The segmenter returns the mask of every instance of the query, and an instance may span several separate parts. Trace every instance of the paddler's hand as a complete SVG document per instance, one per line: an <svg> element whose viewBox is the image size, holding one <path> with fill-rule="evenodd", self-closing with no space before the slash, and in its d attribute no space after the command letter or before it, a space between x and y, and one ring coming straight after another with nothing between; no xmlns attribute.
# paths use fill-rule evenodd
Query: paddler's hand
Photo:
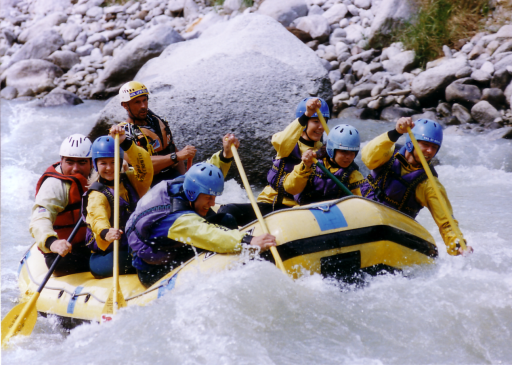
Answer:
<svg viewBox="0 0 512 365"><path fill-rule="evenodd" d="M316 109L319 108L321 108L321 101L317 98L312 98L314 99L309 99L306 103L306 107L307 109L305 113L305 114L307 117L311 117L316 113Z"/></svg>
<svg viewBox="0 0 512 365"><path fill-rule="evenodd" d="M302 156L302 160L304 164L305 165L309 168L311 167L314 162L313 159L314 158L316 157L316 152L312 150L307 150Z"/></svg>
<svg viewBox="0 0 512 365"><path fill-rule="evenodd" d="M402 117L397 120L395 128L398 133L403 134L407 133L407 127L409 127L412 129L415 125L415 123L413 122L411 117Z"/></svg>
<svg viewBox="0 0 512 365"><path fill-rule="evenodd" d="M259 236L255 236L251 239L250 244L250 245L259 247L261 251L264 251L268 249L273 246L276 246L276 240L274 236L266 233Z"/></svg>
<svg viewBox="0 0 512 365"><path fill-rule="evenodd" d="M231 149L231 145L233 144L238 149L240 145L240 143L233 133L229 133L224 136L222 140L223 142L223 154L224 158L229 159L233 157L233 155Z"/></svg>
<svg viewBox="0 0 512 365"><path fill-rule="evenodd" d="M123 126L119 125L115 125L111 127L109 131L109 135L114 136L115 134L119 134L119 143L121 144L126 138L125 130Z"/></svg>
<svg viewBox="0 0 512 365"><path fill-rule="evenodd" d="M123 233L123 231L118 229L112 228L110 228L105 236L105 241L109 242L113 242L115 240L120 240Z"/></svg>
<svg viewBox="0 0 512 365"><path fill-rule="evenodd" d="M70 253L72 249L72 245L64 239L60 239L53 242L50 246L50 250L54 253L56 253L63 257L64 257L69 253Z"/></svg>
<svg viewBox="0 0 512 365"><path fill-rule="evenodd" d="M178 161L184 161L190 158L194 158L195 155L197 150L196 149L195 147L190 145L186 145L181 151L177 152L176 153L176 154Z"/></svg>

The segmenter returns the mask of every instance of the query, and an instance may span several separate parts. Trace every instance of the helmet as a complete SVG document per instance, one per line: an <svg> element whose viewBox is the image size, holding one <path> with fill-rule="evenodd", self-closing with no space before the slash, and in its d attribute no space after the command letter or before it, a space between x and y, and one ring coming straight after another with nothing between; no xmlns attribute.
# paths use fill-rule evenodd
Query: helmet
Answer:
<svg viewBox="0 0 512 365"><path fill-rule="evenodd" d="M307 109L306 104L309 99L317 99L321 101L321 105L320 110L324 118L329 119L330 117L330 111L328 106L325 100L321 98L317 98L309 97L304 99L298 104L298 105L296 109L296 118L303 116ZM317 113L316 113L311 117L318 117Z"/></svg>
<svg viewBox="0 0 512 365"><path fill-rule="evenodd" d="M330 158L334 158L334 150L339 150L356 151L356 155L360 148L360 137L359 133L356 128L350 125L344 124L346 125L337 125L330 133L327 140L326 150Z"/></svg>
<svg viewBox="0 0 512 365"><path fill-rule="evenodd" d="M91 142L88 138L81 134L73 134L65 139L61 144L59 153L61 157L70 157L87 158L91 158Z"/></svg>
<svg viewBox="0 0 512 365"><path fill-rule="evenodd" d="M185 175L185 178L183 186L185 193L189 201L195 201L200 193L211 195L220 196L224 189L224 177L222 171L217 167L209 163L200 163L191 167Z"/></svg>
<svg viewBox="0 0 512 365"><path fill-rule="evenodd" d="M96 139L92 145L92 155L94 168L98 171L96 160L99 158L115 158L115 141L114 137L108 136L101 136ZM123 160L124 152L120 147L120 152L119 154L121 161Z"/></svg>
<svg viewBox="0 0 512 365"><path fill-rule="evenodd" d="M413 134L418 141L424 141L433 143L439 146L439 150L442 144L443 134L441 125L438 123L428 119L420 119L415 122L415 126L412 130ZM412 153L414 147L410 138L409 133L406 136L406 148L408 152Z"/></svg>
<svg viewBox="0 0 512 365"><path fill-rule="evenodd" d="M133 99L140 96L145 95L149 95L149 91L145 85L139 82L135 81L131 81L124 84L119 91L120 99L121 103L124 102L128 102Z"/></svg>

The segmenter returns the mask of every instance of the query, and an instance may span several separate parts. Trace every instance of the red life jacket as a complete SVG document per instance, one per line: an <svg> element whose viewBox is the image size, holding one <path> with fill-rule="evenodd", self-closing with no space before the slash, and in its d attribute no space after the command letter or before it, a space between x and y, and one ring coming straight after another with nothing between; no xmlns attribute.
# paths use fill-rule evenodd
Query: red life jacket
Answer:
<svg viewBox="0 0 512 365"><path fill-rule="evenodd" d="M56 168L61 163L55 163L46 170L37 183L36 192L36 196L46 178L51 177L58 179L62 181L71 183L68 200L68 204L62 212L58 214L54 223L53 228L57 234L59 239L65 239L67 240L75 226L78 222L81 216L81 206L82 196L87 189L87 179L80 174L70 175L65 175L57 171ZM71 243L72 244L85 244L86 228L84 224L78 231Z"/></svg>

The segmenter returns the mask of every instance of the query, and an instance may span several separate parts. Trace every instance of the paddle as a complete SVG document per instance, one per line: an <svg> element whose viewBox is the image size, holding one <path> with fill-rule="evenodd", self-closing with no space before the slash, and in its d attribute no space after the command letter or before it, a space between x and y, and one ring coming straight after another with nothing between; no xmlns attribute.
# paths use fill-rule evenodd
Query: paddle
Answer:
<svg viewBox="0 0 512 365"><path fill-rule="evenodd" d="M429 179L437 197L445 214L446 215L451 226L454 230L457 237L460 245L463 251L467 251L466 245L461 232L459 228L455 223L449 211L445 201L442 196L439 190L437 185L434 180L434 177L426 160L422 152L416 139L409 126L407 126L407 130L416 151L419 157L424 170L426 173Z"/></svg>
<svg viewBox="0 0 512 365"><path fill-rule="evenodd" d="M345 194L349 195L353 195L353 193L340 181L322 164L320 164L316 158L313 158L313 161L317 167L319 167L327 176L333 180L336 184Z"/></svg>
<svg viewBox="0 0 512 365"><path fill-rule="evenodd" d="M245 188L254 210L260 224L264 233L270 233L263 217L252 192L251 188L246 175L236 147L232 143L231 148L232 152L241 177ZM277 267L285 274L287 273L276 247L271 247L270 250L272 254L275 261Z"/></svg>
<svg viewBox="0 0 512 365"><path fill-rule="evenodd" d="M186 171L188 171L192 165L193 157L189 157L187 160L187 166Z"/></svg>
<svg viewBox="0 0 512 365"><path fill-rule="evenodd" d="M327 135L330 133L330 130L319 108L316 108L316 111L319 119Z"/></svg>
<svg viewBox="0 0 512 365"><path fill-rule="evenodd" d="M30 299L26 302L21 303L15 306L4 318L1 323L1 341L2 347L8 342L11 337L21 334L27 336L31 334L36 323L37 319L37 313L36 304L41 292L47 283L60 261L61 257L59 254L52 264L46 275L37 290ZM73 240L82 223L82 218L80 218L67 240L69 243Z"/></svg>

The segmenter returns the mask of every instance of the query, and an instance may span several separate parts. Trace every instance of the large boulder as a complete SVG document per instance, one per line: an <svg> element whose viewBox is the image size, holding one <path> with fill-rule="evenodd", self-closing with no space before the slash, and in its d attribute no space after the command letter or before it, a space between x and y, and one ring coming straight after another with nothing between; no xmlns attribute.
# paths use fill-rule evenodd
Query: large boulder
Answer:
<svg viewBox="0 0 512 365"><path fill-rule="evenodd" d="M160 55L167 46L174 43L183 41L183 38L172 28L165 25L159 25L144 32L124 46L122 50L111 59L106 65L104 71L97 80L95 88L92 94L97 97L110 95L118 91L122 84L133 79L135 75L144 64L151 59Z"/></svg>
<svg viewBox="0 0 512 365"><path fill-rule="evenodd" d="M46 0L33 0L29 2L29 10L31 14L38 15L46 15L50 14L54 12L65 12L71 9L73 5L77 1L71 0L54 0L50 1Z"/></svg>
<svg viewBox="0 0 512 365"><path fill-rule="evenodd" d="M308 8L305 0L265 0L260 6L257 13L269 16L273 18L279 22L285 27L289 26L291 22L300 17L306 16L308 13Z"/></svg>
<svg viewBox="0 0 512 365"><path fill-rule="evenodd" d="M328 39L331 32L331 28L326 18L320 15L310 15L312 16L300 17L294 21L295 27L309 34L314 39L318 39L321 43Z"/></svg>
<svg viewBox="0 0 512 365"><path fill-rule="evenodd" d="M484 125L488 125L492 123L496 119L501 117L501 115L497 109L492 106L489 102L485 101L480 101L479 103L475 104L471 110L471 115L475 120Z"/></svg>
<svg viewBox="0 0 512 365"><path fill-rule="evenodd" d="M43 107L57 106L68 105L76 105L81 104L84 102L73 93L69 91L59 88L55 88L49 93L40 100L37 100L35 105Z"/></svg>
<svg viewBox="0 0 512 365"><path fill-rule="evenodd" d="M473 85L460 83L456 81L448 86L445 91L445 95L446 101L451 102L457 102L466 105L472 105L476 103L480 100L482 95L480 90L477 86Z"/></svg>
<svg viewBox="0 0 512 365"><path fill-rule="evenodd" d="M270 143L273 134L285 128L295 117L295 108L300 100L309 96L319 96L330 101L332 97L332 91L327 72L314 52L274 19L256 14L248 14L233 18L227 23L212 26L196 39L171 45L158 57L147 62L134 79L143 82L151 91L149 106L155 113L168 119L178 148L182 148L187 144L193 144L199 150L194 161L203 161L221 148L221 136L232 131L243 141L239 151L252 183L263 183L275 152ZM100 114L99 123L115 123L127 117L116 95Z"/></svg>
<svg viewBox="0 0 512 365"><path fill-rule="evenodd" d="M396 122L399 118L404 117L410 117L415 114L418 113L413 109L412 109L401 107L392 106L384 108L381 112L380 119L385 120L391 122Z"/></svg>
<svg viewBox="0 0 512 365"><path fill-rule="evenodd" d="M32 90L34 94L53 89L55 86L53 82L56 77L62 76L63 72L59 67L48 61L36 59L21 60L9 68L2 74L2 80L6 85L15 87L18 91L18 95L24 95L28 89Z"/></svg>
<svg viewBox="0 0 512 365"><path fill-rule="evenodd" d="M56 26L67 21L67 15L62 12L55 12L50 15L43 18L37 21L32 25L22 31L18 37L18 43L25 43L32 38L40 34L45 31L50 30L54 26Z"/></svg>
<svg viewBox="0 0 512 365"><path fill-rule="evenodd" d="M392 31L411 18L415 13L415 8L413 4L410 0L382 0L372 23L370 33L369 40L371 46L377 46L385 38L389 37Z"/></svg>
<svg viewBox="0 0 512 365"><path fill-rule="evenodd" d="M398 74L411 71L416 65L415 51L405 51L394 55L387 60L383 61L383 66L386 71L391 73Z"/></svg>
<svg viewBox="0 0 512 365"><path fill-rule="evenodd" d="M80 62L79 56L75 53L71 51L56 51L50 55L47 59L61 68L65 72L72 68L76 64Z"/></svg>
<svg viewBox="0 0 512 365"><path fill-rule="evenodd" d="M464 57L450 59L445 61L436 67L431 68L421 73L412 81L411 87L412 93L422 102L428 103L426 104L437 102L444 92L444 90L449 84L455 80L457 71L466 66L467 62Z"/></svg>

